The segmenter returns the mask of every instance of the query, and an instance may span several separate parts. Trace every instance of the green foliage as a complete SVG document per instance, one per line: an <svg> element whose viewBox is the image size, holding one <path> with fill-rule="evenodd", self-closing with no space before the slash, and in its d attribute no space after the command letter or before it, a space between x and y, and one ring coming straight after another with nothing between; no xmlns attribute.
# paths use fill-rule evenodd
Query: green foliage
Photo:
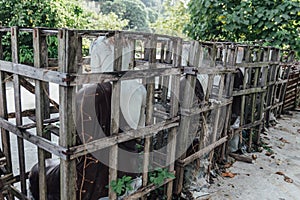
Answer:
<svg viewBox="0 0 300 200"><path fill-rule="evenodd" d="M189 4L189 11L191 15L191 22L187 25L185 30L190 37L197 40L220 40L243 41L247 41L262 40L267 41L267 45L273 45L285 48L291 48L300 52L300 0L267 0L263 1L259 0L217 0L213 1L209 0L191 0Z"/></svg>
<svg viewBox="0 0 300 200"><path fill-rule="evenodd" d="M21 0L23 1L15 0L0 0L0 7L5 9L0 9L0 25L5 26L36 27L41 27L60 28L64 27L82 29L109 29L120 30L129 24L127 20L120 20L116 14L111 13L107 15L101 14L103 13L98 14L83 8L79 0L46 0L42 1L38 0ZM27 33L22 32L19 37L20 59L20 63L33 64L33 58L32 35ZM57 44L57 37L51 36L47 37L48 53L50 58L57 58L58 53ZM9 61L11 60L10 45L10 35L8 34L3 36L3 41L4 59Z"/></svg>
<svg viewBox="0 0 300 200"><path fill-rule="evenodd" d="M151 7L156 7L159 3L159 1L157 0L140 0L146 5L144 6Z"/></svg>
<svg viewBox="0 0 300 200"><path fill-rule="evenodd" d="M160 186L165 180L165 179L170 178L175 178L174 174L169 172L167 169L158 168L157 167L154 171L149 174L149 178L150 182L156 185L156 186Z"/></svg>
<svg viewBox="0 0 300 200"><path fill-rule="evenodd" d="M157 22L152 23L150 26L156 33L172 35L176 36L185 37L183 33L184 28L189 22L190 17L187 11L187 9L183 1L178 1L173 5L172 5L170 0L169 0L165 2L164 7L165 11L161 17L160 15L156 21Z"/></svg>
<svg viewBox="0 0 300 200"><path fill-rule="evenodd" d="M36 26L55 26L55 13L53 13L51 9L52 9L50 0L46 0L42 2L38 1L30 0L24 0L20 1L16 0L0 0L0 7L5 9L0 9L0 22L2 26L31 26L29 27Z"/></svg>
<svg viewBox="0 0 300 200"><path fill-rule="evenodd" d="M157 13L154 9L150 8L147 8L147 11L148 19L150 23L154 23L158 18L158 11Z"/></svg>
<svg viewBox="0 0 300 200"><path fill-rule="evenodd" d="M110 182L109 187L111 187L111 188L118 196L124 193L125 192L129 191L133 189L130 184L132 183L132 178L128 176L124 176L120 179L115 180L117 181L111 181L111 184Z"/></svg>
<svg viewBox="0 0 300 200"><path fill-rule="evenodd" d="M10 26L33 27L51 27L60 28L64 27L81 29L85 29L89 28L96 29L100 28L103 29L121 29L127 25L127 21L121 20L114 14L106 15L101 14L97 14L82 7L82 6L79 0L46 0L42 1L38 0L9 0L11 1L4 0L0 0L0 7L5 9L0 9L0 21L2 26Z"/></svg>
<svg viewBox="0 0 300 200"><path fill-rule="evenodd" d="M139 0L116 0L112 2L108 1L102 4L101 7L101 12L105 14L108 14L112 12L116 14L119 18L128 20L128 25L125 27L128 29L147 29L148 27L148 20L147 11L145 5Z"/></svg>

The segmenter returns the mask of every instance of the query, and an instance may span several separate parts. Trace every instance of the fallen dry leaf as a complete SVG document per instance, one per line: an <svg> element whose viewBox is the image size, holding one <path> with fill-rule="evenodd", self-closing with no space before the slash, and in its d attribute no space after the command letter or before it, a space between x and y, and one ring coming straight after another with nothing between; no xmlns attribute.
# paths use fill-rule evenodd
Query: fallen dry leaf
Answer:
<svg viewBox="0 0 300 200"><path fill-rule="evenodd" d="M255 154L253 154L252 157L253 160L256 160L257 159L257 155Z"/></svg>
<svg viewBox="0 0 300 200"><path fill-rule="evenodd" d="M264 154L267 156L270 156L275 153L268 151Z"/></svg>
<svg viewBox="0 0 300 200"><path fill-rule="evenodd" d="M279 171L274 174L276 174L280 175L285 176L285 174L283 172Z"/></svg>
<svg viewBox="0 0 300 200"><path fill-rule="evenodd" d="M284 181L288 182L289 183L293 183L293 179L292 179L284 174L283 172L279 171L274 174L276 174L284 176Z"/></svg>
<svg viewBox="0 0 300 200"><path fill-rule="evenodd" d="M286 139L282 138L279 139L279 140L284 143L289 143Z"/></svg>
<svg viewBox="0 0 300 200"><path fill-rule="evenodd" d="M236 173L228 172L223 172L222 175L223 177L227 177L232 178L236 176Z"/></svg>
<svg viewBox="0 0 300 200"><path fill-rule="evenodd" d="M288 182L289 183L293 183L293 179L289 178L288 176L284 176L284 181Z"/></svg>

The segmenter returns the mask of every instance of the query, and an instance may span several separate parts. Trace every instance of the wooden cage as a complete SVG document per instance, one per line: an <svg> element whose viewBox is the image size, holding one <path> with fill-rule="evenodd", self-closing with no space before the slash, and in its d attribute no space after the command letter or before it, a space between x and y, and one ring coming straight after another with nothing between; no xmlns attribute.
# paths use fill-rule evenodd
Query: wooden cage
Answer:
<svg viewBox="0 0 300 200"><path fill-rule="evenodd" d="M203 42L191 41L185 42L182 38L146 33L119 31L102 31L11 27L13 28L0 28L0 121L3 157L5 161L5 176L1 176L1 182L6 192L1 193L8 198L28 199L28 169L26 158L31 152L25 152L24 141L34 144L38 149L36 158L39 168L40 199L47 199L45 159L57 156L60 160L60 199L79 199L76 194L76 159L105 148L109 148L109 183L117 179L119 145L125 142L138 139L142 142L143 157L141 163L142 187L124 199L146 199L148 194L159 187L164 186L164 192L168 199L172 199L173 194L180 194L183 188L184 168L192 162L200 162L204 156L210 163L207 170L211 170L216 159L225 159L228 153L227 142L231 136L233 97L240 97L240 127L234 131L242 136L243 129L248 131L247 141L250 151L253 141L259 143L260 133L270 112L276 108L276 115L281 113L285 92L290 90L287 80L292 60L280 62L280 50L272 47L268 47L244 45L227 42ZM111 117L110 136L93 140L76 146L76 127L73 116L79 111L75 108L76 93L86 84L112 83ZM144 126L120 132L120 98L121 82L128 80L137 80L146 87L145 118ZM112 72L89 73L90 58L86 55L90 48L85 45L87 41L93 41L100 36L114 37L114 56ZM167 178L158 186L149 181L149 165L165 168L171 173L175 174L177 179ZM33 62L20 61L20 54L24 53L20 47L24 39L30 39L33 55ZM124 40L133 47L130 57L128 70L122 71L122 61ZM11 135L17 135L18 159L19 166L17 170L13 163L12 158ZM33 94L35 103L33 108L26 109L22 107L24 101L30 101L23 97L21 87ZM239 88L234 88L235 76L238 68L244 68L244 77ZM12 98L7 97L7 82L11 82L14 93ZM56 85L59 101L52 97L50 85ZM109 186L108 199L117 199L116 193ZM4 58L8 48L12 59L5 62ZM13 112L8 109L9 99L13 99ZM203 93L196 93L200 82ZM279 68L283 68L286 73L278 75ZM273 97L278 94L279 103L275 102ZM51 51L56 52L54 57L49 57ZM193 144L196 148L191 151L187 151ZM23 119L30 118L29 122ZM299 81L299 75L295 80Z"/></svg>

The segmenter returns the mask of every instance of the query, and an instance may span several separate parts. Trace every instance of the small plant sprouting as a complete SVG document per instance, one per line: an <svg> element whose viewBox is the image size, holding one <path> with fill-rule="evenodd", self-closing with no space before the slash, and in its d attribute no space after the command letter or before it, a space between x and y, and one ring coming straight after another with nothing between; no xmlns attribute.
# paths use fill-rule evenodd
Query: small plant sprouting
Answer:
<svg viewBox="0 0 300 200"><path fill-rule="evenodd" d="M131 185L132 181L132 177L128 176L123 176L122 178L118 178L115 182L115 180L111 181L111 183L109 185L110 188L119 196L125 192L131 191L133 189Z"/></svg>
<svg viewBox="0 0 300 200"><path fill-rule="evenodd" d="M150 182L156 185L157 186L161 185L166 180L164 179L171 178L175 178L175 175L174 174L169 172L167 169L157 168L152 172L151 172L149 176Z"/></svg>

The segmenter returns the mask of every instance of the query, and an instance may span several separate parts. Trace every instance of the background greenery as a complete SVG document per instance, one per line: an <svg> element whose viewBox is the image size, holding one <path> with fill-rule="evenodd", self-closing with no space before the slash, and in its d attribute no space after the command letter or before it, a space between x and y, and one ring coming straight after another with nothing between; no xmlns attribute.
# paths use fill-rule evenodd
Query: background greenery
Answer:
<svg viewBox="0 0 300 200"><path fill-rule="evenodd" d="M198 40L218 40L241 41L256 41L261 40L267 45L272 45L288 49L293 49L299 52L300 50L300 0L218 0L191 0L188 9L191 16L191 19L185 28L186 33L192 38Z"/></svg>
<svg viewBox="0 0 300 200"><path fill-rule="evenodd" d="M260 41L267 45L271 45L287 49L292 49L297 51L299 57L300 45L300 0L189 0L146 0L113 0L109 1L101 0L95 0L100 6L100 13L95 12L82 5L82 1L78 0L8 0L0 0L0 25L5 26L38 27L52 27L59 28L64 27L82 29L115 29L137 30L165 34L187 38L188 37L198 40L209 40L243 42L248 41ZM32 62L31 37L25 34L21 40L20 48L21 54L21 62ZM4 49L9 49L9 36L3 36ZM54 46L57 42L55 38L50 38L48 42L50 46ZM56 57L57 51L53 48L50 52L50 57ZM5 53L5 59L10 60L10 53Z"/></svg>
<svg viewBox="0 0 300 200"><path fill-rule="evenodd" d="M37 27L51 27L60 28L64 27L82 29L122 29L128 25L128 20L124 19L119 19L116 14L112 13L105 15L101 13L95 13L82 6L81 1L77 0L21 0L23 1L15 0L0 0L0 11L0 25L4 26ZM32 36L27 33L20 33L20 42L19 46L20 50L20 63L33 64L33 57ZM57 37L48 37L47 40L49 52L49 57L53 58L57 57ZM6 33L3 37L4 60L11 60L10 49L10 35Z"/></svg>

